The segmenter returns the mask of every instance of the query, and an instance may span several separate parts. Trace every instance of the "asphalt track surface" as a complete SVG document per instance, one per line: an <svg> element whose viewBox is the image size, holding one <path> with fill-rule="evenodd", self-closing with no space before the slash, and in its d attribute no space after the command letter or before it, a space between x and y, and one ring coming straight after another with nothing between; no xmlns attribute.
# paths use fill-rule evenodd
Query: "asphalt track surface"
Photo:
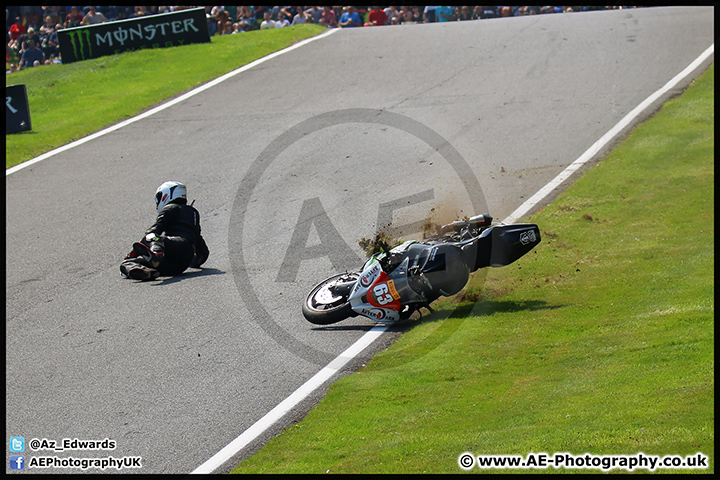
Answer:
<svg viewBox="0 0 720 480"><path fill-rule="evenodd" d="M502 220L566 167L631 110L685 68L714 42L713 7L665 7L409 26L342 30L269 60L161 112L6 176L6 434L31 439L112 439L118 444L114 451L25 452L28 458L41 454L77 458L141 456L142 468L132 473L188 473L214 455L369 330L374 322L359 318L328 327L316 327L304 321L299 307L310 286L338 271L357 268L364 257L356 240L372 235L387 220L410 236L429 215L436 223L484 210ZM166 180L185 181L199 211L211 256L203 269L149 283L120 279L119 260L154 220L153 193ZM306 412L323 394L319 390L260 438L216 471L225 471ZM387 333L338 374L351 372L389 344L397 333ZM656 105L682 90L687 81L660 99Z"/></svg>

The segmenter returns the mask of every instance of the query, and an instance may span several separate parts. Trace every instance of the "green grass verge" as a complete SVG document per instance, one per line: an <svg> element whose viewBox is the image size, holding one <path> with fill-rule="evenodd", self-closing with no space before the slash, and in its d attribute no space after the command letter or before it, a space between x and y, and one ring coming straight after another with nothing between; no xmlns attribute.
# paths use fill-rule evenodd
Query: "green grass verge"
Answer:
<svg viewBox="0 0 720 480"><path fill-rule="evenodd" d="M689 87L683 95L667 103L657 115L635 129L610 155L580 178L551 205L529 219L540 225L544 241L532 252L511 266L491 270L483 283L477 276L460 296L440 304L438 308L458 310L442 323L430 317L408 330L392 347L374 357L365 368L332 384L325 398L300 422L292 426L234 469L237 473L459 473L460 453L525 455L534 453L688 455L701 452L710 457L710 468L693 472L714 472L714 65ZM550 469L513 472L554 472Z"/></svg>
<svg viewBox="0 0 720 480"><path fill-rule="evenodd" d="M253 61L291 45L299 41L326 31L324 27L309 24L279 29L255 31L236 35L214 36L211 43L159 49L144 50L63 65L50 65L23 70L6 76L6 85L26 84L32 127L31 131L6 135L6 169L133 116L160 102L178 95Z"/></svg>

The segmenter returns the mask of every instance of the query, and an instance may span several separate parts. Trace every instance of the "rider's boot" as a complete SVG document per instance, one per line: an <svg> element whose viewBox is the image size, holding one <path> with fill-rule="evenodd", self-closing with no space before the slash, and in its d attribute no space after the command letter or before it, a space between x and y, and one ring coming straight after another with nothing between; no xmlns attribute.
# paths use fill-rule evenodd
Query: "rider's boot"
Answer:
<svg viewBox="0 0 720 480"><path fill-rule="evenodd" d="M153 280L159 278L159 272L154 268L139 263L145 259L142 259L138 261L131 261L123 262L120 267L121 273L125 276L137 280Z"/></svg>
<svg viewBox="0 0 720 480"><path fill-rule="evenodd" d="M158 239L158 240L149 242L149 245L142 242L135 242L133 245L133 249L138 257L143 257L149 266L156 269L158 268L164 257L165 252L164 243Z"/></svg>

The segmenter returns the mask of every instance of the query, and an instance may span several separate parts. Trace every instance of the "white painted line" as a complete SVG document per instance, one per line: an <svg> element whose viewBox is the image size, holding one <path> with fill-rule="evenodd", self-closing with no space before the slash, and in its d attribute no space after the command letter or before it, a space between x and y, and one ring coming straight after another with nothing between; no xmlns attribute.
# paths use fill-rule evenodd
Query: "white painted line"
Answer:
<svg viewBox="0 0 720 480"><path fill-rule="evenodd" d="M339 30L340 29L328 29L328 31L320 35L303 40L286 48L254 61L198 87L170 101L132 118L128 119L110 127L58 148L15 166L6 170L6 177L24 168L44 160L57 154L78 146L131 124L155 114L192 97L197 94L215 86L236 75L246 71L278 56L296 49L316 40L323 38Z"/></svg>
<svg viewBox="0 0 720 480"><path fill-rule="evenodd" d="M653 103L689 75L714 52L714 43L698 57L698 58L661 88L651 95L630 112L587 150L551 181L526 201L512 213L502 222L507 224L514 223L520 218L525 215L556 188L566 180L576 171L595 156L600 150L613 140L616 136Z"/></svg>
<svg viewBox="0 0 720 480"><path fill-rule="evenodd" d="M216 454L194 470L191 474L204 474L211 473L231 458L243 448L256 439L298 404L326 382L349 362L387 330L388 326L384 325L376 325L356 342L301 386L288 397Z"/></svg>
<svg viewBox="0 0 720 480"><path fill-rule="evenodd" d="M190 473L195 474L204 474L211 473L230 459L251 442L256 439L299 403L327 381L353 358L379 337L389 327L385 325L376 325L355 343L269 412L211 458ZM582 155L553 180L529 199L501 223L513 223L527 212L594 155L646 108L689 74L714 52L714 43L691 64L663 87L650 96L632 111Z"/></svg>

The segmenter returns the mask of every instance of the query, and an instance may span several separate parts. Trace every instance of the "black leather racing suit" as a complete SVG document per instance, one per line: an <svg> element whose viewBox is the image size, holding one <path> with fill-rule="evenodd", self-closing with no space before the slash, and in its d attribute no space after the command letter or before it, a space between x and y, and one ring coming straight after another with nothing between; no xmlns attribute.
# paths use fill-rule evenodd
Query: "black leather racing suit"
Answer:
<svg viewBox="0 0 720 480"><path fill-rule="evenodd" d="M161 275L166 276L180 274L189 267L197 268L205 262L209 255L209 250L201 234L200 219L199 213L193 206L181 203L169 203L160 211L154 224L146 230L145 235L152 233L158 237L160 241L148 242L144 236L141 242L150 245L155 244L164 250L164 255L158 270Z"/></svg>

